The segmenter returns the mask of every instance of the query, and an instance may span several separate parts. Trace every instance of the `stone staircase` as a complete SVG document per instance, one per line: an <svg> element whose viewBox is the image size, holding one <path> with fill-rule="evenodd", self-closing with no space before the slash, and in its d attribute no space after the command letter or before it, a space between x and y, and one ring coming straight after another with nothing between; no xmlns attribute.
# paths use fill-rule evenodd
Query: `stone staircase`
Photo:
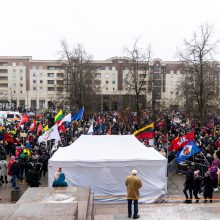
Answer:
<svg viewBox="0 0 220 220"><path fill-rule="evenodd" d="M31 220L68 220L94 220L94 195L89 188L83 187L59 187L55 188L45 187L41 187L37 188L28 188L26 192L22 196L18 202L13 204L0 204L0 220Z"/></svg>

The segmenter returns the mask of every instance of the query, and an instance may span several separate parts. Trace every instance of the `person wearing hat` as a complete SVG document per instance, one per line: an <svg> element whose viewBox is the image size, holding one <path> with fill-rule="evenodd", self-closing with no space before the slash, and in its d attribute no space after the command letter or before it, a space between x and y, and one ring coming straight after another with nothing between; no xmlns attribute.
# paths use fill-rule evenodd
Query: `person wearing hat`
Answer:
<svg viewBox="0 0 220 220"><path fill-rule="evenodd" d="M132 202L133 200L134 208L133 219L136 219L140 217L138 214L138 200L140 196L139 190L142 186L142 182L141 181L137 175L137 170L132 170L131 175L127 176L125 183L125 184L127 188L127 192L128 210L128 217L131 218L132 212Z"/></svg>

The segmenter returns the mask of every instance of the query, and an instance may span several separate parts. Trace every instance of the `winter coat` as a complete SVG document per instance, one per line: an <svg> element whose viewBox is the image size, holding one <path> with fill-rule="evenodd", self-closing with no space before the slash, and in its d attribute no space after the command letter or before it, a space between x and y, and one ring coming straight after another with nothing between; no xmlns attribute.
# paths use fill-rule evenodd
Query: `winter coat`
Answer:
<svg viewBox="0 0 220 220"><path fill-rule="evenodd" d="M141 181L138 177L134 175L131 175L126 178L125 184L127 187L127 198L129 199L138 200L140 196L139 190L142 186L142 182Z"/></svg>
<svg viewBox="0 0 220 220"><path fill-rule="evenodd" d="M2 160L0 161L0 165L1 171L0 169L1 176L4 176L2 177L7 176L7 169L8 165L6 160Z"/></svg>
<svg viewBox="0 0 220 220"><path fill-rule="evenodd" d="M189 168L186 174L186 180L184 185L188 187L193 189L194 181L194 173L192 169L190 168Z"/></svg>
<svg viewBox="0 0 220 220"><path fill-rule="evenodd" d="M57 178L59 179L55 179L53 183L52 187L67 187L68 185L66 181L65 180L65 174L64 173L60 173L59 177Z"/></svg>
<svg viewBox="0 0 220 220"><path fill-rule="evenodd" d="M11 171L12 176L15 175L18 177L19 177L20 171L20 167L18 163L19 162L15 162L11 165L10 169L10 173Z"/></svg>
<svg viewBox="0 0 220 220"><path fill-rule="evenodd" d="M11 159L8 164L8 175L11 176L12 176L11 169L10 169L13 163L14 163L14 159Z"/></svg>
<svg viewBox="0 0 220 220"><path fill-rule="evenodd" d="M39 187L40 183L39 180L39 176L37 171L36 168L31 168L27 173L26 177L26 181L30 186L31 187Z"/></svg>
<svg viewBox="0 0 220 220"><path fill-rule="evenodd" d="M213 192L213 181L211 177L209 176L206 177L206 175L203 180L204 193L204 197L208 197L210 198L212 196Z"/></svg>

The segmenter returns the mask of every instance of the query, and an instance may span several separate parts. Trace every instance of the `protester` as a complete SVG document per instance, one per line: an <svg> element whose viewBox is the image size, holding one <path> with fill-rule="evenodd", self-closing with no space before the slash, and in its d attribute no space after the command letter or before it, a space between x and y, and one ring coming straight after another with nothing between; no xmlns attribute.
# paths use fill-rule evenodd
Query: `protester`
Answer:
<svg viewBox="0 0 220 220"><path fill-rule="evenodd" d="M126 178L125 184L127 188L127 193L128 211L128 217L131 218L132 214L132 201L134 205L134 208L133 219L136 219L140 217L140 215L138 215L138 200L140 196L139 190L142 186L142 182L141 181L137 175L137 170L132 170L131 175Z"/></svg>
<svg viewBox="0 0 220 220"><path fill-rule="evenodd" d="M188 203L192 203L192 193L194 185L194 175L192 166L188 167L188 169L186 175L186 179L184 185L184 190L183 190L186 200L183 202ZM187 191L189 191L189 197L187 192Z"/></svg>
<svg viewBox="0 0 220 220"><path fill-rule="evenodd" d="M205 175L202 186L204 187L204 200L205 198L204 202L207 203L207 198L211 199L210 200L210 202L212 202L213 194L213 181L211 177L210 178L210 174L208 170L205 174Z"/></svg>
<svg viewBox="0 0 220 220"><path fill-rule="evenodd" d="M33 166L33 168L29 169L28 173L27 171L26 181L30 187L39 187L40 183L41 184L39 180L39 174L36 168L36 166Z"/></svg>
<svg viewBox="0 0 220 220"><path fill-rule="evenodd" d="M68 185L66 181L65 180L65 175L62 171L59 175L58 179L55 179L53 182L52 188L53 187L67 187Z"/></svg>
<svg viewBox="0 0 220 220"><path fill-rule="evenodd" d="M10 168L10 172L12 176L12 188L17 188L17 183L16 185L17 178L19 178L20 171L20 167L18 163L18 159L16 158L14 162L11 166Z"/></svg>
<svg viewBox="0 0 220 220"><path fill-rule="evenodd" d="M57 171L55 172L54 176L54 180L57 180L59 176L62 171L62 167L59 167Z"/></svg>
<svg viewBox="0 0 220 220"><path fill-rule="evenodd" d="M195 171L194 172L194 181L193 190L193 194L196 200L196 203L198 203L200 198L199 199L198 194L202 193L201 192L202 181L199 172L200 174L199 170Z"/></svg>
<svg viewBox="0 0 220 220"><path fill-rule="evenodd" d="M2 157L1 161L0 162L0 170L1 176L0 174L2 183L6 183L7 184L8 183L7 176L8 170L7 169L8 165L6 160L7 159Z"/></svg>

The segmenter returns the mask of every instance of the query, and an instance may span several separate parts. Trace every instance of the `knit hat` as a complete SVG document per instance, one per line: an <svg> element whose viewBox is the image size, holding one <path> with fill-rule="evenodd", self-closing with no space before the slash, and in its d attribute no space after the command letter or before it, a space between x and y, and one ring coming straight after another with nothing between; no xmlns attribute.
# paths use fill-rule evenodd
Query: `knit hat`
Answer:
<svg viewBox="0 0 220 220"><path fill-rule="evenodd" d="M137 170L133 169L131 173L133 174L131 175L137 175Z"/></svg>

